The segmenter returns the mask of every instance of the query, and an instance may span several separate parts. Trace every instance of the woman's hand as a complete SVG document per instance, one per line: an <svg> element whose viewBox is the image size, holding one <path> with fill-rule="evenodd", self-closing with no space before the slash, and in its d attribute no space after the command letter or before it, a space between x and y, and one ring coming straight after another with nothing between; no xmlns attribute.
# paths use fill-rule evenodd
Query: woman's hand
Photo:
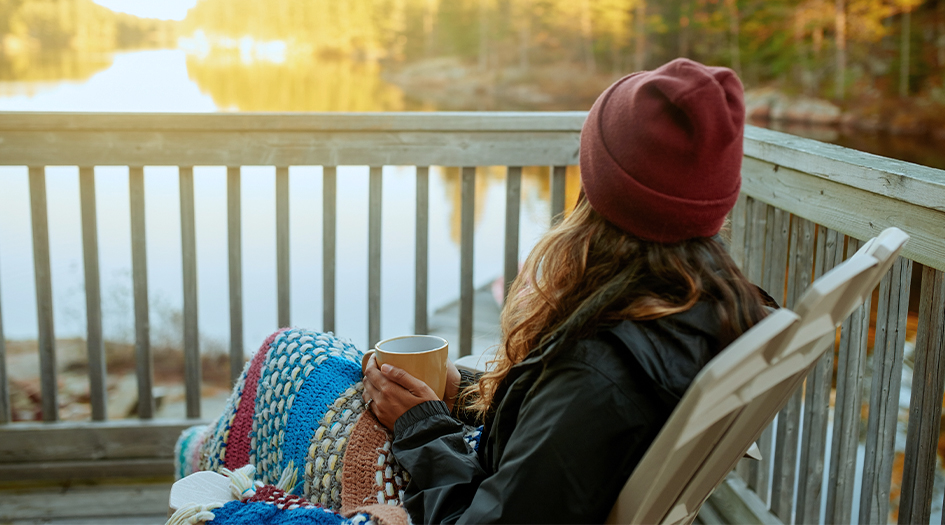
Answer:
<svg viewBox="0 0 945 525"><path fill-rule="evenodd" d="M372 354L365 369L363 398L378 419L386 428L393 430L396 420L410 409L419 404L426 401L438 400L434 391L426 384L410 375L403 370L386 364L379 368L375 356ZM458 378L456 382L458 390Z"/></svg>

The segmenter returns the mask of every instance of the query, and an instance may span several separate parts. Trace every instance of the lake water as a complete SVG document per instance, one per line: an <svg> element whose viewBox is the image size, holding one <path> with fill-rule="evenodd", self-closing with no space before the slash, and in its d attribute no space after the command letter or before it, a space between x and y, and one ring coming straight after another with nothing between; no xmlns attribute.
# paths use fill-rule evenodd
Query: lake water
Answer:
<svg viewBox="0 0 945 525"><path fill-rule="evenodd" d="M117 111L132 112L301 111L378 111L411 109L399 89L382 81L377 65L337 61L320 64L277 56L259 57L243 51L211 57L182 50L151 50L116 54L96 60L93 66L77 68L60 60L62 78L56 81L56 61L49 66L48 78L0 79L0 111ZM276 327L275 168L245 167L242 173L244 345L249 352ZM147 240L152 339L155 344L179 345L182 302L179 198L176 168L145 168ZM0 167L0 296L5 336L9 339L34 339L37 333L27 174L26 167ZM229 332L226 228L225 169L197 167L195 173L199 322L203 348L227 348ZM413 332L415 170L411 166L384 168L381 336L386 337ZM105 338L133 342L133 313L127 168L103 167L95 169ZM47 167L47 183L55 329L58 338L85 336L85 309L77 167ZM367 342L367 210L368 168L342 166L338 171L336 330L363 348ZM319 328L322 320L321 253L321 169L317 167L290 168L291 324ZM459 171L433 168L430 179L430 312L456 300L459 288ZM505 169L481 170L477 186L474 280L478 288L502 275ZM523 259L550 222L547 170L533 169L524 173L520 252ZM78 69L80 78L67 78Z"/></svg>

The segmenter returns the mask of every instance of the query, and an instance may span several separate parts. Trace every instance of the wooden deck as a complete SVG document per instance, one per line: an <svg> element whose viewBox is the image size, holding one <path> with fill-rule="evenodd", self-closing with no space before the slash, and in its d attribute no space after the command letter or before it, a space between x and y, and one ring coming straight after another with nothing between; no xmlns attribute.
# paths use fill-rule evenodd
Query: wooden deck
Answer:
<svg viewBox="0 0 945 525"><path fill-rule="evenodd" d="M89 483L29 485L12 488L0 486L0 524L22 524L91 525L95 524L110 525L125 524L129 525L162 524L167 520L167 503L172 479L166 478L147 482L137 481L126 483L113 481L98 483Z"/></svg>

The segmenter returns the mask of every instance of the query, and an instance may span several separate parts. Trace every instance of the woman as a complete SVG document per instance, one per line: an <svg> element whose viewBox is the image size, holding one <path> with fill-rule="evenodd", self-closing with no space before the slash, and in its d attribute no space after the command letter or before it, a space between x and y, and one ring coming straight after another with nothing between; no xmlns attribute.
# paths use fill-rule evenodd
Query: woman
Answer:
<svg viewBox="0 0 945 525"><path fill-rule="evenodd" d="M411 477L403 503L415 523L565 522L583 523L604 521L621 488L699 370L721 350L765 315L763 295L737 269L716 236L739 193L744 113L742 85L730 69L709 67L680 58L655 70L626 76L604 92L592 108L581 134L582 195L574 211L538 243L513 285L501 318L503 337L493 369L473 384L466 377L457 407L450 408L459 388L458 372L451 370L453 389L442 402L427 386L399 369L369 361L364 382L364 400L382 423L394 432L393 453ZM478 451L464 443L464 421L470 414L484 422Z"/></svg>

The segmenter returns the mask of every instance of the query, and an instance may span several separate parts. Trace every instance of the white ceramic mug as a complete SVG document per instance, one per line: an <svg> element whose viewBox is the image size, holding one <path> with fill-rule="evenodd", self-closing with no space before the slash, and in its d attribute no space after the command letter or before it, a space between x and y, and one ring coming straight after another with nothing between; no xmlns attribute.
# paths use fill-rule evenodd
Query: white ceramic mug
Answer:
<svg viewBox="0 0 945 525"><path fill-rule="evenodd" d="M362 371L364 370L371 355L376 355L376 359L379 365L387 364L402 369L412 376L426 383L441 400L444 396L447 376L448 348L448 342L444 339L436 336L424 335L407 335L387 339L376 343L375 348L366 352L362 360Z"/></svg>

